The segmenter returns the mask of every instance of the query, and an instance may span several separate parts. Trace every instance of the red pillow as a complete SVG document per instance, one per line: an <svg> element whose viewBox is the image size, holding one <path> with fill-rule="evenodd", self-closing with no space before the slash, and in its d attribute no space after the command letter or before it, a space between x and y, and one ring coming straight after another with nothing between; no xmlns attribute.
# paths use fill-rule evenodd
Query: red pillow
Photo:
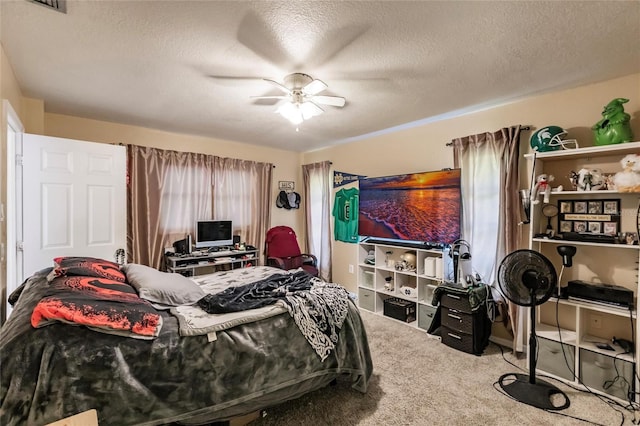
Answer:
<svg viewBox="0 0 640 426"><path fill-rule="evenodd" d="M49 281L56 277L67 276L86 276L111 279L116 281L125 282L126 280L124 273L120 270L120 266L116 263L102 259L89 257L57 257L53 259L54 263L54 269L49 277Z"/></svg>
<svg viewBox="0 0 640 426"><path fill-rule="evenodd" d="M140 298L133 287L126 283L102 278L83 276L56 277L51 283L45 295L38 303L32 312L31 323L35 329L57 322L86 326L94 330L106 333L142 339L152 339L158 336L162 325L162 318L150 303Z"/></svg>

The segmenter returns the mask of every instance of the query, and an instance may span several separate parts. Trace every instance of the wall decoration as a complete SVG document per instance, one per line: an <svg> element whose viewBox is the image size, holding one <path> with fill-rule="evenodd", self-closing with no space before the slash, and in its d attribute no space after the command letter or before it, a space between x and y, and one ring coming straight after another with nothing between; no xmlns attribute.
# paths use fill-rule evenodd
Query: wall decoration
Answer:
<svg viewBox="0 0 640 426"><path fill-rule="evenodd" d="M335 193L335 199L332 214L334 218L334 240L352 243L358 243L358 222L359 200L359 188L342 188Z"/></svg>
<svg viewBox="0 0 640 426"><path fill-rule="evenodd" d="M362 175L356 175L344 172L334 171L333 188L336 188L357 181L366 177Z"/></svg>
<svg viewBox="0 0 640 426"><path fill-rule="evenodd" d="M280 190L289 191L293 191L295 188L295 183L292 181L279 181L278 183L278 187Z"/></svg>
<svg viewBox="0 0 640 426"><path fill-rule="evenodd" d="M620 231L620 199L599 199L597 200L559 200L558 203L560 212L558 216L558 228L560 233L569 232L587 232L600 234L617 235ZM638 214L640 215L640 205Z"/></svg>

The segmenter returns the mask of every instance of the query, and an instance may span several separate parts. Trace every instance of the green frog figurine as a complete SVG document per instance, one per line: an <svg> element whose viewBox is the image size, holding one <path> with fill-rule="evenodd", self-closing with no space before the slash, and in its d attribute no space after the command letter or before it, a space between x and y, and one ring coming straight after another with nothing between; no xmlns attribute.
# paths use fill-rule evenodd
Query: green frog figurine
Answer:
<svg viewBox="0 0 640 426"><path fill-rule="evenodd" d="M623 98L616 98L606 105L602 113L603 118L592 126L595 138L595 145L604 145L617 144L626 142L630 142L633 138L630 123L630 115L624 112L623 104L630 100Z"/></svg>

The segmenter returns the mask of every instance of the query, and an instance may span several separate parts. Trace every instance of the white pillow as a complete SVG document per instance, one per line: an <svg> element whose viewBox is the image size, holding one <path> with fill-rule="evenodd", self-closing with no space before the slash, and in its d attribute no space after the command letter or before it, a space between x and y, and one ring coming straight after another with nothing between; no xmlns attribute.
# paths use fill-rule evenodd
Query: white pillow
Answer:
<svg viewBox="0 0 640 426"><path fill-rule="evenodd" d="M158 308L166 308L174 306L187 305L192 305L206 295L202 288L193 281L177 273L168 273L160 271L144 265L129 263L120 268L126 274L127 282L137 290L140 297L151 302Z"/></svg>

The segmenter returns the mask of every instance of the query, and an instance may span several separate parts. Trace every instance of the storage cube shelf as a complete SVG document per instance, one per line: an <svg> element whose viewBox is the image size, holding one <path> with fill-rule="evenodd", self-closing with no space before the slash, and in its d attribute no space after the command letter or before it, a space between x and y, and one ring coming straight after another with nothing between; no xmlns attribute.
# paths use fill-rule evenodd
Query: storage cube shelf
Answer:
<svg viewBox="0 0 640 426"><path fill-rule="evenodd" d="M536 332L539 344L539 351L537 367L538 373L550 375L576 385L584 384L597 393L602 393L628 403L629 390L637 391L640 387L634 371L638 363L640 334L635 310L603 303L552 297L549 301L536 307ZM640 245L615 244L543 238L538 237L544 233L549 221L542 214L542 200L538 204L532 205L529 235L529 248L541 253L552 262L561 280L560 285L566 287L568 280L582 280L593 283L601 282L618 285L633 290L636 307L639 286L638 273ZM528 160L535 160L535 176L544 173L554 175L553 186L562 185L565 190L551 193L550 203L560 206L558 201L595 201L605 199L620 200L620 232L639 232L638 209L640 201L640 193L621 192L614 190L592 191L573 191L567 177L571 170L576 171L582 168L600 168L603 173L612 174L622 170L620 160L626 155L632 153L640 154L640 142L545 152L525 155ZM572 267L562 267L562 260L557 251L558 245L571 245L577 248ZM634 353L625 353L624 349L612 343L612 337L625 339L635 343ZM605 385L609 380L613 380L618 373L623 380L611 386ZM550 223L557 232L560 223L558 217ZM602 349L596 346L605 343L611 345L614 350ZM627 381L631 389L626 389L618 383ZM640 402L636 394L632 400Z"/></svg>
<svg viewBox="0 0 640 426"><path fill-rule="evenodd" d="M409 322L390 316L388 310L386 316L407 325L427 331L435 313L435 307L431 304L436 287L444 282L450 275L451 265L446 264L448 257L443 256L443 250L410 248L392 244L377 244L361 242L358 248L358 283L359 307L381 315L385 315L385 299L397 298L414 303L414 320ZM404 254L415 255L415 264L409 269L401 269Z"/></svg>

